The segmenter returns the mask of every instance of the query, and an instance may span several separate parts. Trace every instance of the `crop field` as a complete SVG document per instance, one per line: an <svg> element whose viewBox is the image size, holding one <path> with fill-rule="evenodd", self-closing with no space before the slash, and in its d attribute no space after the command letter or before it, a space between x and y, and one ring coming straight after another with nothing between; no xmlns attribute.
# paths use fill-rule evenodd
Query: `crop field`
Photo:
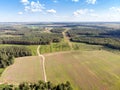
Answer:
<svg viewBox="0 0 120 90"><path fill-rule="evenodd" d="M45 55L46 59L46 69L48 81L49 80L53 82L58 83L68 81L70 81L74 89L72 90L120 90L120 56L117 54L112 53L107 51L101 50L98 50L94 51L83 51L64 53L47 54Z"/></svg>
<svg viewBox="0 0 120 90"><path fill-rule="evenodd" d="M73 90L120 90L120 58L119 54L112 53L101 49L104 47L95 45L94 46L80 43L72 43L73 47L79 47L78 51L77 51L57 52L48 54L44 54L45 58L46 58L45 61L46 72L48 81L50 81L57 84L58 83L60 83L68 81L72 84ZM0 71L2 74L0 79L1 81L0 82L2 82L10 84L17 84L23 82L35 82L39 80L43 80L43 75L42 64L42 60L40 60L40 57L36 56L30 56L32 57L28 57L16 58L16 59L14 64L6 68L4 72L3 72L2 68ZM29 46L27 47L31 49L31 50L35 52L37 47L37 45ZM36 55L37 55L37 53L33 54Z"/></svg>
<svg viewBox="0 0 120 90"><path fill-rule="evenodd" d="M16 58L16 59L14 64L6 68L2 75L1 76L0 80L2 80L0 81L6 83L11 84L16 84L24 82L37 82L39 80L43 80L42 69L41 61L39 57L35 56L30 56L32 57L28 57Z"/></svg>

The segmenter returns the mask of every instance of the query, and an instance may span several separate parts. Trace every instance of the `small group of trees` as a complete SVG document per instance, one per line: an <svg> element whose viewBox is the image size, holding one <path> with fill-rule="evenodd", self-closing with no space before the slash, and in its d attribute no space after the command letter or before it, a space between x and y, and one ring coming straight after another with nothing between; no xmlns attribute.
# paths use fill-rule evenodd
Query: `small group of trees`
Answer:
<svg viewBox="0 0 120 90"><path fill-rule="evenodd" d="M32 55L31 50L30 51L27 47L21 46L8 46L0 48L0 68L4 68L14 63L14 57L18 57L31 56Z"/></svg>
<svg viewBox="0 0 120 90"><path fill-rule="evenodd" d="M54 28L50 30L52 33L61 33L66 30L63 28Z"/></svg>
<svg viewBox="0 0 120 90"><path fill-rule="evenodd" d="M23 83L16 87L17 86L12 85L8 85L1 89L4 90L73 90L71 86L70 82L67 81L66 83L62 83L57 85L54 85L54 84L50 82L45 82L47 83L40 81L37 83Z"/></svg>

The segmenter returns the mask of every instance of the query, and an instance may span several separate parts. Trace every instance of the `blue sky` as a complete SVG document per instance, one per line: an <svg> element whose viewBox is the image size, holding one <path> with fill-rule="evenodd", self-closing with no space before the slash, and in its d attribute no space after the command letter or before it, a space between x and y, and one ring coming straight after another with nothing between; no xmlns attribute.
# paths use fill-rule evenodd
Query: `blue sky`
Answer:
<svg viewBox="0 0 120 90"><path fill-rule="evenodd" d="M0 3L0 22L63 22L74 22L99 21L120 21L120 0L1 0Z"/></svg>

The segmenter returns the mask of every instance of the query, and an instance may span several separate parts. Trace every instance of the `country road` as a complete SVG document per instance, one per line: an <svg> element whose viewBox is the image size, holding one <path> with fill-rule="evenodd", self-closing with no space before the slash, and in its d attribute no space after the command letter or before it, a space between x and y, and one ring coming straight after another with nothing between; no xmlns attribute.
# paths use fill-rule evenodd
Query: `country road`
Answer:
<svg viewBox="0 0 120 90"><path fill-rule="evenodd" d="M68 27L63 33L62 31L63 37L65 42L67 42L71 49L72 51L73 49L72 44L69 39L70 38L66 36L66 32L70 29Z"/></svg>
<svg viewBox="0 0 120 90"><path fill-rule="evenodd" d="M37 49L38 56L42 58L42 63L43 61L42 65L44 78L44 81L47 82L47 78L45 66L45 57L44 56L40 54L39 50L40 48L40 44Z"/></svg>

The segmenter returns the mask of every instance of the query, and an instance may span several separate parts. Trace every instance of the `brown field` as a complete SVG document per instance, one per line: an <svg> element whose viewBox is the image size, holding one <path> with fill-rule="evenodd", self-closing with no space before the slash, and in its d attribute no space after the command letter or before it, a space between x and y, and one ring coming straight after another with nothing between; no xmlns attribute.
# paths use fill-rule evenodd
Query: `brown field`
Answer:
<svg viewBox="0 0 120 90"><path fill-rule="evenodd" d="M39 80L43 80L42 77L43 79L42 71L42 67L40 59L40 57L36 56L30 56L32 57L28 57L16 58L16 59L14 64L6 68L2 75L1 74L1 78L0 80L5 83L12 84L17 84L23 82L37 82Z"/></svg>
<svg viewBox="0 0 120 90"><path fill-rule="evenodd" d="M46 57L46 69L48 81L50 80L51 81L57 83L68 81L70 81L74 89L72 90L120 90L120 56L116 54L113 54L113 53L101 50L99 52L99 50L97 51L85 51L77 52L61 53L49 54L45 55Z"/></svg>

